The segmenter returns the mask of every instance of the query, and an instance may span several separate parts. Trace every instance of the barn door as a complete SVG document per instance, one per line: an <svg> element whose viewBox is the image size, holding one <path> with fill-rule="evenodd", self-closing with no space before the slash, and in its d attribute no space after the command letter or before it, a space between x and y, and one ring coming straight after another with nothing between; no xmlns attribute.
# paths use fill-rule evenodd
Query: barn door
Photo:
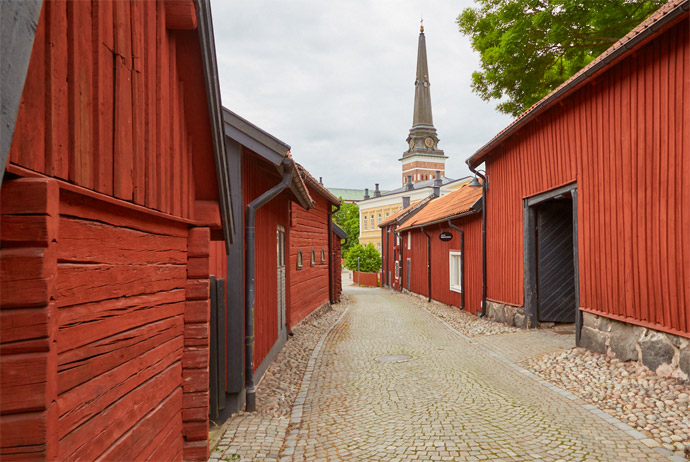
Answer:
<svg viewBox="0 0 690 462"><path fill-rule="evenodd" d="M278 304L277 308L278 314L278 328L279 338L286 326L286 298L285 265L285 232L283 226L278 226L277 235L277 298Z"/></svg>
<svg viewBox="0 0 690 462"><path fill-rule="evenodd" d="M537 314L539 322L575 322L576 309L573 245L573 218L572 201L568 198L559 200L550 200L538 205L536 211L537 289Z"/></svg>

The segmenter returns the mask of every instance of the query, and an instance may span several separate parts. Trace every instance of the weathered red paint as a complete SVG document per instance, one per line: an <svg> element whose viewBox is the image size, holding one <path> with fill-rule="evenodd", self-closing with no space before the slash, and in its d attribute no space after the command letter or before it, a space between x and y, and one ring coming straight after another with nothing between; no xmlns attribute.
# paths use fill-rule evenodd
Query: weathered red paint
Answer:
<svg viewBox="0 0 690 462"><path fill-rule="evenodd" d="M330 202L313 187L308 186L309 193L314 201L314 208L306 210L296 204L292 204L290 224L289 266L290 278L289 290L290 294L290 301L288 313L288 325L292 327L322 305L329 302L329 265L328 234L329 230L328 215L328 210L331 206ZM303 256L303 264L301 268L297 268L297 257L300 250ZM314 250L314 265L311 264L311 254Z"/></svg>
<svg viewBox="0 0 690 462"><path fill-rule="evenodd" d="M55 0L43 5L1 195L0 316L0 458L17 459L207 460L208 456L208 294L210 226L218 228L219 220L213 219L218 200L212 138L197 32L177 32L165 27L165 2L70 2ZM199 204L205 212L201 220L194 216Z"/></svg>
<svg viewBox="0 0 690 462"><path fill-rule="evenodd" d="M580 304L583 310L690 338L690 316L687 311L690 294L690 185L690 103L690 50L686 12L671 26L584 85L529 122L488 153L485 161L490 183L487 192L487 245L488 299L515 305L524 305L524 282L522 216L522 199L571 182L577 182Z"/></svg>
<svg viewBox="0 0 690 462"><path fill-rule="evenodd" d="M286 249L290 249L290 196L288 191L284 191L256 211L255 230L255 326L254 369L258 368L278 339L279 327L278 323L277 268L277 231L279 226L286 231ZM242 157L243 211L248 204L265 192L280 183L281 179L277 173L275 167L248 149L243 148ZM286 269L286 288L290 286L290 271ZM290 291L286 290L286 304L290 307Z"/></svg>

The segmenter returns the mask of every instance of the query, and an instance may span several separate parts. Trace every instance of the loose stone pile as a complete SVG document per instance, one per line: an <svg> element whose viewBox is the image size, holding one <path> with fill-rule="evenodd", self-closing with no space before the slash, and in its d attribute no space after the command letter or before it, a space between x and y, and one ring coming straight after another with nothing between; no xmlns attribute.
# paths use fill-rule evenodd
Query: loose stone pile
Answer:
<svg viewBox="0 0 690 462"><path fill-rule="evenodd" d="M673 378L660 377L639 363L631 362L622 362L604 355L580 348L552 353L525 361L522 365L548 381L574 394L650 437L644 442L649 446L661 446L675 452L677 456L690 457L690 383Z"/></svg>
<svg viewBox="0 0 690 462"><path fill-rule="evenodd" d="M480 318L468 312L459 310L458 308L439 303L417 300L416 303L434 315L442 319L454 328L465 335L472 337L490 335L519 332L522 330L520 329L503 324Z"/></svg>
<svg viewBox="0 0 690 462"><path fill-rule="evenodd" d="M289 416L294 402L299 391L303 375L312 352L323 334L340 316L347 306L347 301L344 296L342 302L336 305L328 306L314 312L293 329L293 336L289 337L285 345L265 373L257 389L257 409L259 413L276 416Z"/></svg>

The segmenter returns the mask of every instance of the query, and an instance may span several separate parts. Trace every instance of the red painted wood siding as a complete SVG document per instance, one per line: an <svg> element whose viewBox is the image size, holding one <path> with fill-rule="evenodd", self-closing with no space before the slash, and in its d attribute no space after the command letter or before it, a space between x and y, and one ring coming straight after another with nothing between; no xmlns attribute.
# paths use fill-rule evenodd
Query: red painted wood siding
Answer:
<svg viewBox="0 0 690 462"><path fill-rule="evenodd" d="M342 291L342 272L341 257L342 259L341 250L341 242L340 237L333 232L331 237L332 241L333 264L332 273L332 282L334 294L334 299L336 303L340 302Z"/></svg>
<svg viewBox="0 0 690 462"><path fill-rule="evenodd" d="M290 303L288 311L288 325L293 326L310 314L316 309L329 301L328 233L328 210L330 203L313 188L308 187L309 193L315 202L314 207L310 210L306 210L293 202L291 210L290 241L288 270L291 276L289 289L290 293ZM297 269L297 256L300 249L303 255L303 265L301 269ZM315 265L311 266L310 259L312 248L315 253ZM324 261L320 258L323 250Z"/></svg>
<svg viewBox="0 0 690 462"><path fill-rule="evenodd" d="M278 226L282 225L286 232L286 250L290 247L289 218L290 200L287 193L283 192L258 210L256 214L255 230L256 234L255 249L255 333L254 370L260 365L278 338L277 260L276 235ZM282 180L276 173L275 168L247 149L243 149L242 167L244 211L251 201L278 184ZM290 270L286 267L286 288L290 286ZM286 304L290 306L290 293L288 289Z"/></svg>
<svg viewBox="0 0 690 462"><path fill-rule="evenodd" d="M686 20L665 32L634 55L627 58L535 120L505 142L486 163L490 178L487 201L487 245L488 299L523 306L523 277L522 199L573 181L578 184L578 228L581 307L585 310L685 336L690 332L690 316L686 310L690 300L690 166L690 49L687 24Z"/></svg>
<svg viewBox="0 0 690 462"><path fill-rule="evenodd" d="M450 267L449 252L461 250L459 233L445 224L431 226L424 229L431 235L431 257L432 285L431 289L432 299L450 305L459 307L461 303L461 294L450 290ZM482 284L481 273L482 264L481 259L481 214L471 216L453 220L453 224L464 230L464 272L465 310L475 314L481 309L481 288ZM411 249L407 251L407 233L403 233L404 259L412 258L410 291L428 297L427 254L427 241L426 236L419 228L411 230ZM442 232L452 232L453 240L445 242L440 240L438 235Z"/></svg>
<svg viewBox="0 0 690 462"><path fill-rule="evenodd" d="M180 217L193 218L194 186L192 163L199 166L196 173L203 176L196 199L217 199L217 184L213 169L212 143L199 45L196 31L173 31L166 29L165 2L115 1L77 1L54 0L43 4L10 154L10 163L140 205Z"/></svg>

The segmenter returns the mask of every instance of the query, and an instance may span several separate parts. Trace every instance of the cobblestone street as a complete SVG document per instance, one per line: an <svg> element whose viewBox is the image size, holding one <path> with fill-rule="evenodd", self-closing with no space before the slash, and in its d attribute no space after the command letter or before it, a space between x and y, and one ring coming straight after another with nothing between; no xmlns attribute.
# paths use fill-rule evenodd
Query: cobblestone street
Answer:
<svg viewBox="0 0 690 462"><path fill-rule="evenodd" d="M395 461L399 460L610 461L684 460L661 448L651 448L643 443L645 436L573 395L544 381L515 363L530 355L516 347L527 344L533 355L570 347L571 336L548 334L540 341L535 332L501 334L498 342L489 341L493 336L467 337L417 305L411 297L377 289L356 288L345 284L351 300L349 307L314 350L290 417L245 414L232 418L211 460L288 460L292 461L361 460Z"/></svg>

